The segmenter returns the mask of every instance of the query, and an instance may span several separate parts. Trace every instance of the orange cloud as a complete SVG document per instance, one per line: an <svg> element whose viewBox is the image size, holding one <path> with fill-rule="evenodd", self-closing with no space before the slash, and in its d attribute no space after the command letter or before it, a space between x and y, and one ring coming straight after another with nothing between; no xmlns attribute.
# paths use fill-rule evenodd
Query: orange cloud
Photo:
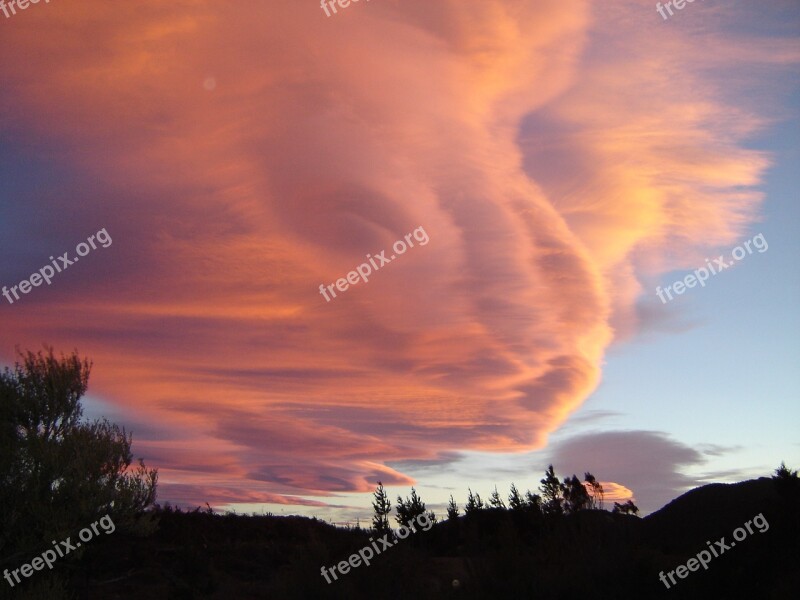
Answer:
<svg viewBox="0 0 800 600"><path fill-rule="evenodd" d="M376 479L407 485L410 478L385 466L390 460L428 459L452 449L514 451L536 447L596 388L604 351L617 331L635 327L631 311L643 278L669 266L656 258L677 241L691 245L701 232L711 244L730 240L756 213L758 184L769 159L740 144L762 121L744 109L734 109L698 72L708 60L681 50L676 33L646 37L624 18L613 27L617 42L600 57L586 55L591 34L609 37L612 29L584 0L444 2L379 2L328 20L314 3L247 3L247 7L194 0L159 2L113 5L96 1L54 4L3 28L16 59L2 61L2 127L24 131L43 158L61 163L74 177L32 199L29 208L50 215L33 229L46 255L79 240L88 224L108 227L115 245L12 308L15 320L2 335L5 345L76 347L95 359L92 392L153 424L139 440L152 462L163 463L162 480L197 492L212 482L227 500L255 501L247 488L282 495L371 490ZM421 225L431 238L329 304L317 291ZM678 61L684 68L681 83L674 83Z"/></svg>
<svg viewBox="0 0 800 600"><path fill-rule="evenodd" d="M603 487L605 501L611 503L616 502L623 503L629 500L634 500L634 495L632 491L623 485L618 483L602 481L601 483Z"/></svg>

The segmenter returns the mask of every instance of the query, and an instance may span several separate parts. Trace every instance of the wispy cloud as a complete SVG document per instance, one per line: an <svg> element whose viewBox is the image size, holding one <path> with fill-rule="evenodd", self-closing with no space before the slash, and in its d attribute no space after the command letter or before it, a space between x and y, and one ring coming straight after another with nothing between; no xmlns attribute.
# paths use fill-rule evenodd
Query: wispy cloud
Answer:
<svg viewBox="0 0 800 600"><path fill-rule="evenodd" d="M770 158L742 144L765 118L721 95L707 69L738 67L749 58L779 67L798 59L791 46L773 39L774 54L760 52L748 57L737 42L698 52L675 27L652 35L620 11L628 2L605 2L600 15L584 0L453 2L381 2L332 22L312 3L248 3L246 7L196 0L111 5L97 1L52 5L2 29L16 59L0 62L0 128L26 139L25 156L52 174L52 182L24 189L11 216L17 232L1 241L3 281L13 281L92 223L114 230L114 248L4 318L2 353L10 361L12 346L77 348L96 360L91 392L176 435L174 443L138 434L136 448L161 468L166 490L186 500L280 498L370 490L376 479L407 486L413 480L387 464L439 460L460 449L510 451L539 447L597 385L607 344L637 327L635 305L643 279L691 257L697 243L728 243L758 213L758 185ZM431 243L330 305L320 302L317 287L422 223ZM659 257L678 240L684 250L665 261ZM648 500L660 494L634 488Z"/></svg>

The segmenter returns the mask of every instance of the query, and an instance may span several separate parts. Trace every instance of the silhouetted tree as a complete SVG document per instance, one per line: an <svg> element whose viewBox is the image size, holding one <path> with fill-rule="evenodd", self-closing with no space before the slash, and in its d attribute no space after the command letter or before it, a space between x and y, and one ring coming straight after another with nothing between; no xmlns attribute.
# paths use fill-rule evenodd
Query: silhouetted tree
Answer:
<svg viewBox="0 0 800 600"><path fill-rule="evenodd" d="M638 515L639 509L633 502L630 498L626 503L622 504L614 501L614 507L611 513L629 514Z"/></svg>
<svg viewBox="0 0 800 600"><path fill-rule="evenodd" d="M564 510L563 503L563 488L554 472L552 463L545 472L545 477L540 481L543 501L542 509L544 514L550 516L563 514Z"/></svg>
<svg viewBox="0 0 800 600"><path fill-rule="evenodd" d="M391 503L382 482L378 481L378 486L373 494L374 498L372 504L374 511L372 522L372 527L376 534L381 535L390 533L391 529L389 523L389 515L391 512Z"/></svg>
<svg viewBox="0 0 800 600"><path fill-rule="evenodd" d="M585 472L585 481L590 487L592 491L591 494L591 499L590 508L597 509L603 509L604 501L604 491L601 483L589 472Z"/></svg>
<svg viewBox="0 0 800 600"><path fill-rule="evenodd" d="M505 509L506 507L504 501L500 498L496 485L495 488L489 499L489 506L493 509Z"/></svg>
<svg viewBox="0 0 800 600"><path fill-rule="evenodd" d="M573 473L573 477L565 477L562 488L564 511L568 513L575 513L579 511L587 509L591 504L591 498L582 482Z"/></svg>
<svg viewBox="0 0 800 600"><path fill-rule="evenodd" d="M485 508L483 501L481 499L479 494L473 494L470 488L467 502L465 508L465 514L468 515L478 510L481 510Z"/></svg>
<svg viewBox="0 0 800 600"><path fill-rule="evenodd" d="M448 520L454 520L458 518L459 514L459 509L451 493L447 509L447 516Z"/></svg>
<svg viewBox="0 0 800 600"><path fill-rule="evenodd" d="M542 505L542 500L540 495L531 493L528 489L525 496L525 508L530 512L541 513L543 512Z"/></svg>
<svg viewBox="0 0 800 600"><path fill-rule="evenodd" d="M398 496L396 508L397 514L395 518L399 525L407 527L420 515L426 514L426 505L418 496L414 487L411 487L411 496L404 501L401 496ZM435 517L432 512L428 512L428 517Z"/></svg>
<svg viewBox="0 0 800 600"><path fill-rule="evenodd" d="M0 553L6 556L76 531L108 513L117 527L147 529L153 524L139 516L155 504L158 470L147 469L141 459L137 468L130 469L133 458L131 452L132 436L107 420L83 421L81 399L87 390L91 364L75 353L57 358L49 347L46 352L20 354L22 361L0 374L0 522Z"/></svg>
<svg viewBox="0 0 800 600"><path fill-rule="evenodd" d="M508 498L509 502L509 508L512 510L517 511L521 510L525 508L525 502L518 490L513 482L512 482Z"/></svg>
<svg viewBox="0 0 800 600"><path fill-rule="evenodd" d="M784 462L782 462L779 468L776 469L772 479L778 492L782 495L788 494L795 490L800 489L800 479L796 470L793 471L786 467Z"/></svg>

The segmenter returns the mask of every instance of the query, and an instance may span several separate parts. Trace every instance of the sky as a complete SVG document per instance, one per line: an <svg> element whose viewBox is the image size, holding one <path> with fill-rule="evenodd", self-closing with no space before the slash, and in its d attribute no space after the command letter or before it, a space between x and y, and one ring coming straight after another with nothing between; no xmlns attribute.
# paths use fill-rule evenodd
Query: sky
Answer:
<svg viewBox="0 0 800 600"><path fill-rule="evenodd" d="M380 479L394 498L412 487L440 514L451 493L462 506L469 488L487 498L495 486L535 490L550 462L561 477L590 471L605 485L607 503L632 499L647 514L694 486L766 476L781 463L800 465L800 345L798 243L800 4L793 0L695 2L664 20L651 2L623 0L378 0L354 2L329 15L313 0L77 2L54 0L0 18L0 286L0 364L13 365L19 350L76 351L94 361L85 413L90 418L107 417L134 433L134 453L159 470L159 502L250 512L314 515L340 523L369 519L371 494ZM663 302L658 291L717 261L732 265Z"/></svg>

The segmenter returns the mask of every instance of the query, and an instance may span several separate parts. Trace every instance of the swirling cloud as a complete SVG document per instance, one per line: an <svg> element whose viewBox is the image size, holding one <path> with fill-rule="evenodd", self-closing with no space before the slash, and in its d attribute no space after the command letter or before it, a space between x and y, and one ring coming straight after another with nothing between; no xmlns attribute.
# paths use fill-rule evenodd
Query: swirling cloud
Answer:
<svg viewBox="0 0 800 600"><path fill-rule="evenodd" d="M47 341L59 348L78 348L95 359L92 392L152 425L137 439L148 458L184 499L214 482L220 498L287 497L369 490L379 478L403 486L413 481L386 463L433 460L457 449L513 451L537 447L597 386L604 351L615 337L637 326L632 308L643 279L669 266L657 257L675 240L690 241L702 231L709 244L728 240L756 213L759 197L753 190L769 161L740 142L761 123L758 116L732 106L698 75L702 66L728 64L724 55L693 56L675 84L675 63L691 59L674 34L660 34L647 43L638 23L618 17L615 44L598 57L586 53L613 31L585 1L371 2L327 19L315 3L150 2L131 4L92 2L52 4L2 26L16 58L1 63L2 128L27 138L26 156L53 177L41 186L22 186L12 218L19 225L1 248L15 259L0 272L4 281L20 281L51 253L71 247L97 228L106 226L115 244L4 311L3 351ZM319 284L329 284L421 225L431 237L328 304L318 293ZM610 15L631 3L606 2Z"/></svg>

